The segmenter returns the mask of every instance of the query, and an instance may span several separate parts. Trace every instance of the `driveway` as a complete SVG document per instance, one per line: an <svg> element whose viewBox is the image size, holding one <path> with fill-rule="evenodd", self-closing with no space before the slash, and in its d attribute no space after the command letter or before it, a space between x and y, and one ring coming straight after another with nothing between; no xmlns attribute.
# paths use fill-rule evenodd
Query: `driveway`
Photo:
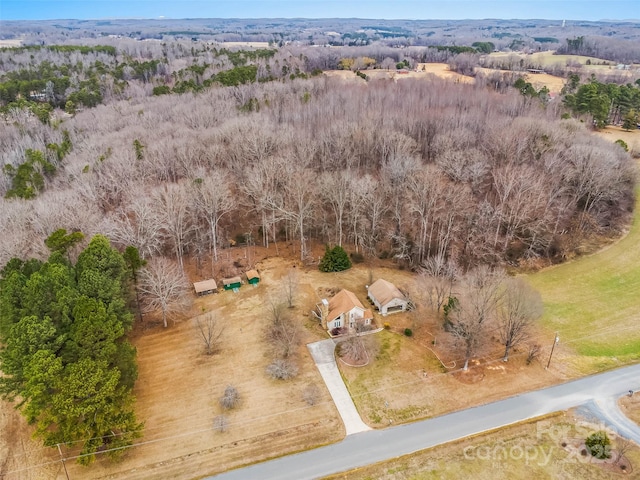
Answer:
<svg viewBox="0 0 640 480"><path fill-rule="evenodd" d="M371 430L362 420L343 381L337 366L334 353L335 349L335 342L331 339L321 341L309 344L307 346L326 385L341 417L345 426L346 431L346 435L350 435L366 431Z"/></svg>
<svg viewBox="0 0 640 480"><path fill-rule="evenodd" d="M596 399L586 405L586 406L597 418L601 420L616 433L635 442L636 444L640 445L640 427L632 421L620 410L618 402L618 397L610 397L602 399Z"/></svg>

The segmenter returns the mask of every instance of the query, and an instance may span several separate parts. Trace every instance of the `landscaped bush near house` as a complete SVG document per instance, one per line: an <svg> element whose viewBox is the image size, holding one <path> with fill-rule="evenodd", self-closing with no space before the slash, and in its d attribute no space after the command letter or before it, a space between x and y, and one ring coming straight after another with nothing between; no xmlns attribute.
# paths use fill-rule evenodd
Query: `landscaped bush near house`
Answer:
<svg viewBox="0 0 640 480"><path fill-rule="evenodd" d="M585 441L588 450L592 456L598 459L607 459L611 457L611 442L606 432L604 431L598 431L589 436Z"/></svg>
<svg viewBox="0 0 640 480"><path fill-rule="evenodd" d="M409 328L405 328L404 333L405 336L410 337L412 336L412 330Z"/></svg>

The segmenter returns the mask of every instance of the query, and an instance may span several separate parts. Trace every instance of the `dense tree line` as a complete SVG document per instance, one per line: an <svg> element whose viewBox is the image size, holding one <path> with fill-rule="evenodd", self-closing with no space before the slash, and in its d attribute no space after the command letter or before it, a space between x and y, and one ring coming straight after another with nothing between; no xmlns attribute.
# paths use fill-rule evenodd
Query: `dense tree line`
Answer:
<svg viewBox="0 0 640 480"><path fill-rule="evenodd" d="M640 104L640 79L634 84L619 85L600 82L593 77L588 83L580 85L578 76L570 76L565 90L564 104L573 112L577 114L590 113L597 126L601 128L610 123L623 123L625 129L635 129L639 120Z"/></svg>
<svg viewBox="0 0 640 480"><path fill-rule="evenodd" d="M500 93L478 86L457 85L437 80L348 84L322 79L210 89L198 94L160 96L96 107L64 122L74 146L54 178L46 179L44 190L34 201L5 201L0 204L0 214L8 233L2 239L6 256L43 256L40 240L58 228L105 234L118 246L135 245L145 259L162 253L182 261L183 255L228 268L218 251L237 235L250 232L266 246L275 241L293 241L300 258L307 258L309 241L341 245L353 252L390 257L417 267L433 255L444 255L465 266L487 263L517 262L538 256L558 261L575 249L585 235L616 232L625 223L633 204L634 169L630 157L620 148L595 138L578 122L557 119L559 104L546 106L513 90ZM26 148L41 149L43 143L62 142L58 129L27 121L3 129L2 157L18 165ZM11 186L6 176L0 190L4 195Z"/></svg>
<svg viewBox="0 0 640 480"><path fill-rule="evenodd" d="M176 42L135 49L126 47L119 49L109 45L79 45L29 46L13 48L0 48L0 113L11 116L17 110L29 110L44 123L48 123L52 109L61 108L73 115L81 107L91 108L101 103L137 96L173 92L199 91L217 83L227 87L258 81L270 81L282 78L306 77L303 61L286 50L279 51L274 49L238 50L221 49L205 44L192 45Z"/></svg>
<svg viewBox="0 0 640 480"><path fill-rule="evenodd" d="M29 22L4 22L3 31L5 38L20 38L29 45L67 44L81 40L89 45L105 43L118 47L136 42L139 49L147 49L145 44L177 41L192 44L196 42L266 42L279 47L293 44L320 46L326 45L391 47L395 48L413 46L454 46L492 43L500 51L517 50L535 51L569 47L568 41L582 37L592 50L587 53L618 62L631 63L640 59L639 34L633 22L601 21L603 22L536 20L389 20L341 19L291 19L275 22L268 19L137 19L134 24L127 20L90 21L64 20Z"/></svg>
<svg viewBox="0 0 640 480"><path fill-rule="evenodd" d="M0 336L3 346L0 352L0 392L5 398L18 400L18 406L30 424L35 424L35 433L48 446L64 444L81 446L78 461L86 465L93 460L96 452L103 451L116 458L140 433L141 427L134 415L132 389L137 376L134 348L125 338L132 325L132 316L128 309L128 273L122 256L111 247L105 236L95 236L78 256L75 264L70 261L71 254L83 237L82 233L57 230L45 242L51 253L45 262L36 259L22 260L15 258L8 262L1 271L0 290Z"/></svg>

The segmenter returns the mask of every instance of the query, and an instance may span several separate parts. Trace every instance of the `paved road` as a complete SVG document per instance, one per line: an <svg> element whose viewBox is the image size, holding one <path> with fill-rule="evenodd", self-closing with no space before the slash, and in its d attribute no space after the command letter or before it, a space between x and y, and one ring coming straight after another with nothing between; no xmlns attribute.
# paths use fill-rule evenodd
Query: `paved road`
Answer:
<svg viewBox="0 0 640 480"><path fill-rule="evenodd" d="M345 426L346 431L346 435L350 435L370 430L372 429L362 421L360 416L346 387L336 364L334 352L335 348L335 342L331 339L321 341L312 343L307 345L313 359L331 395Z"/></svg>
<svg viewBox="0 0 640 480"><path fill-rule="evenodd" d="M618 397L610 397L602 399L595 399L587 404L586 406L597 418L601 420L616 433L628 439L633 440L636 444L640 445L640 427L628 418L624 414L619 407L618 402Z"/></svg>
<svg viewBox="0 0 640 480"><path fill-rule="evenodd" d="M293 480L314 479L399 456L546 414L582 405L594 400L601 400L618 396L630 390L640 390L640 365L635 365L521 395L515 397L431 419L381 430L374 430L348 436L342 442L231 471L209 478L219 480Z"/></svg>

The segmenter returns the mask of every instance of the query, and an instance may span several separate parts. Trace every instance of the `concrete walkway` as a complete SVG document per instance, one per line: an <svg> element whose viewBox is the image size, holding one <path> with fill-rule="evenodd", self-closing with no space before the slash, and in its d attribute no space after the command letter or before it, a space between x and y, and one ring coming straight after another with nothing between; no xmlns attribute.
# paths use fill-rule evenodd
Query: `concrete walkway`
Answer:
<svg viewBox="0 0 640 480"><path fill-rule="evenodd" d="M346 435L350 435L366 431L371 430L362 420L354 404L341 376L336 363L334 354L335 348L335 342L331 339L321 341L309 344L307 346L326 385L336 406L345 426L346 431Z"/></svg>

